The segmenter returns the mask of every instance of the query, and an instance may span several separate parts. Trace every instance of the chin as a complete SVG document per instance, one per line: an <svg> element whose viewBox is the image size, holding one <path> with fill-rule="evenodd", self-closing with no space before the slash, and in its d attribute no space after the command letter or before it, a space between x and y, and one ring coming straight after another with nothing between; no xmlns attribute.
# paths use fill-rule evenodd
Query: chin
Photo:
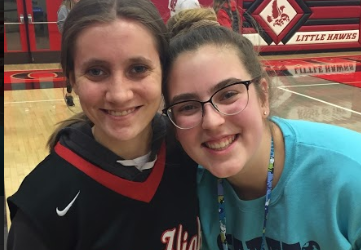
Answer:
<svg viewBox="0 0 361 250"><path fill-rule="evenodd" d="M118 141L126 141L130 140L134 138L134 133L131 131L113 131L109 133L111 137Z"/></svg>
<svg viewBox="0 0 361 250"><path fill-rule="evenodd" d="M204 168L208 170L211 174L218 178L228 178L232 176L237 174L237 171L234 169L227 169L220 167L216 167L214 168L206 166Z"/></svg>
<svg viewBox="0 0 361 250"><path fill-rule="evenodd" d="M203 157L202 160L196 161L198 160L194 160L197 162L206 169L213 175L219 178L227 178L231 176L236 175L241 169L241 168L243 161L236 159L233 158L228 160L223 157L222 157L218 159L212 158L214 159L206 159L206 157Z"/></svg>

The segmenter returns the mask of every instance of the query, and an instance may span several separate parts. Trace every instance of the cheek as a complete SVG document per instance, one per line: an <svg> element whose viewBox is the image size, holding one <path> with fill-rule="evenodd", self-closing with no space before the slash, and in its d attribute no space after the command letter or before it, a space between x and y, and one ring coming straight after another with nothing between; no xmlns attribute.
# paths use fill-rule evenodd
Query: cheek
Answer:
<svg viewBox="0 0 361 250"><path fill-rule="evenodd" d="M103 92L100 88L93 84L88 84L84 82L80 83L77 83L76 92L77 96L78 95L80 102L85 103L91 103L101 98Z"/></svg>
<svg viewBox="0 0 361 250"><path fill-rule="evenodd" d="M257 148L262 139L262 137L264 130L264 122L262 117L260 114L258 109L245 109L242 117L241 115L238 120L239 121L239 125L241 128L241 134L245 142L248 146L247 147L252 151L251 149L253 149Z"/></svg>
<svg viewBox="0 0 361 250"><path fill-rule="evenodd" d="M162 84L161 86L162 78L157 76L147 80L146 82L142 82L142 83L139 88L135 88L134 91L137 91L143 98L148 99L162 99Z"/></svg>
<svg viewBox="0 0 361 250"><path fill-rule="evenodd" d="M239 117L240 122L241 122L252 129L258 129L263 123L261 112L258 107L258 104L256 108L251 109L253 108L246 109L242 112L241 117Z"/></svg>
<svg viewBox="0 0 361 250"><path fill-rule="evenodd" d="M159 99L157 98L161 99L162 97L161 89L161 85L159 84L153 84L155 85L150 85L146 87L143 89L142 90L143 93L146 98Z"/></svg>
<svg viewBox="0 0 361 250"><path fill-rule="evenodd" d="M234 116L229 116L227 119L232 122L235 126L241 128L244 133L248 134L252 134L255 136L259 135L257 134L262 134L264 123L262 114L262 110L258 102L256 101L250 101L245 109L240 113ZM249 131L250 133L245 133Z"/></svg>
<svg viewBox="0 0 361 250"><path fill-rule="evenodd" d="M256 91L255 90L250 93L249 100L248 104L246 108L247 109L242 112L247 112L252 114L254 117L255 118L262 118L264 110L264 106L265 102L261 100L256 93Z"/></svg>

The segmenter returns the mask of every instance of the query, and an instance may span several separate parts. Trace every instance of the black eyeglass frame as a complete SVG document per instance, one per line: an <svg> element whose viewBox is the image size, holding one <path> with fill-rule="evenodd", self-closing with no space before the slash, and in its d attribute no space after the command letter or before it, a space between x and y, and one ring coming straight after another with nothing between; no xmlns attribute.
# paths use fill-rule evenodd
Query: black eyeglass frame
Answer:
<svg viewBox="0 0 361 250"><path fill-rule="evenodd" d="M168 113L169 110L174 106L182 103L191 102L189 101L197 102L201 104L202 112L202 118L204 115L204 105L207 103L211 103L212 107L220 114L228 116L237 114L241 112L247 107L249 99L249 87L251 83L259 79L259 77L257 77L250 80L244 81L238 81L234 83L225 86L221 88L214 92L210 98L206 101L192 100L193 99L181 101L173 104L167 107L162 110L163 115L167 116L168 118L177 128L182 129L190 129L194 127L187 128L182 128L175 124L172 119ZM242 84L246 86L247 91L248 99L246 106L243 109L236 113L232 114L226 114L220 111L217 106L213 103L212 98L218 93L224 89L238 84ZM199 123L194 126L195 128Z"/></svg>

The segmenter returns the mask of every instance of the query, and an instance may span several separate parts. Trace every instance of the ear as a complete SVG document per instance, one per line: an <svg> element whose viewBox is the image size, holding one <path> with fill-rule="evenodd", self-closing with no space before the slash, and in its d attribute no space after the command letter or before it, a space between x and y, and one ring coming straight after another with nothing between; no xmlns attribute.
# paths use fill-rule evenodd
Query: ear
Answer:
<svg viewBox="0 0 361 250"><path fill-rule="evenodd" d="M270 114L269 96L269 86L270 88L268 81L264 78L263 77L260 81L260 86L262 90L262 96L260 102L261 100L261 104L262 110L263 115L268 116L269 112Z"/></svg>

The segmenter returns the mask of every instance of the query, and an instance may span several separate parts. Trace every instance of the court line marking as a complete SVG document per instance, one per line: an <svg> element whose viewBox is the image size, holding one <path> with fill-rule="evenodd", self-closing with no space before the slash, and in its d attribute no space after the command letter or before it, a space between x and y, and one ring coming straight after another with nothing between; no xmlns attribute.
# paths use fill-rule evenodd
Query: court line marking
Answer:
<svg viewBox="0 0 361 250"><path fill-rule="evenodd" d="M286 88L301 87L306 87L321 86L336 85L340 85L340 83L326 83L322 84L316 84L300 85L285 86L281 86Z"/></svg>
<svg viewBox="0 0 361 250"><path fill-rule="evenodd" d="M30 73L36 73L36 71L48 71L55 70L62 71L62 69L60 68L49 68L45 69L23 69L17 70L9 69L3 71L6 72L29 72L30 70Z"/></svg>
<svg viewBox="0 0 361 250"><path fill-rule="evenodd" d="M19 104L30 103L45 102L54 102L54 101L56 102L61 101L65 102L65 100L63 99L50 99L46 100L40 100L24 101L20 101L8 102L4 102L4 105L11 104Z"/></svg>
<svg viewBox="0 0 361 250"><path fill-rule="evenodd" d="M290 90L286 89L282 87L279 87L277 88L287 92L293 93L293 94L308 98L312 100L320 102L331 106L345 110L356 114L361 115L361 113L344 107L334 104L324 101L320 99L319 99L306 95Z"/></svg>

